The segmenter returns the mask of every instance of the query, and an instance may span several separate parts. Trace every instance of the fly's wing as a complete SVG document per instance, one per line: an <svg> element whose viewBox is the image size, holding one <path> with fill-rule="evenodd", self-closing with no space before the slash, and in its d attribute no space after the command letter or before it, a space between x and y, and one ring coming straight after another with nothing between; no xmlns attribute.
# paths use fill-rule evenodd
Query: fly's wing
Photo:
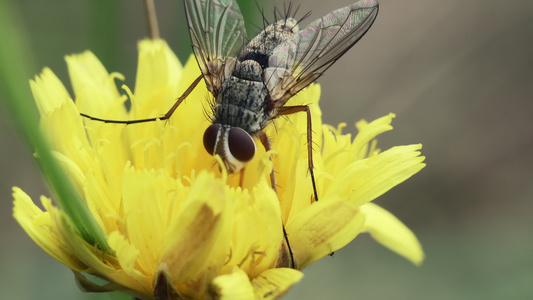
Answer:
<svg viewBox="0 0 533 300"><path fill-rule="evenodd" d="M221 86L228 74L228 71L234 68L236 61L235 57L243 47L247 37L242 14L235 0L184 0L186 15L194 54L202 73L208 88L216 99Z"/></svg>
<svg viewBox="0 0 533 300"><path fill-rule="evenodd" d="M368 30L376 18L378 11L378 3L374 0L360 0L351 5L338 9L315 21L273 50L273 54L269 59L269 66L265 71L265 81L275 107L281 107L295 94L314 81L360 39Z"/></svg>

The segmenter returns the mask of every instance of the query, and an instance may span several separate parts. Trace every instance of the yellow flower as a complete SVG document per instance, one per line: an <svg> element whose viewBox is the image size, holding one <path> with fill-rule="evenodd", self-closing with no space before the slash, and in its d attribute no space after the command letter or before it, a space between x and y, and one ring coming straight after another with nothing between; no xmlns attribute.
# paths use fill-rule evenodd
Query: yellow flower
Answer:
<svg viewBox="0 0 533 300"><path fill-rule="evenodd" d="M219 163L203 149L202 136L209 123L205 115L207 90L203 82L194 90L169 120L130 125L106 124L82 118L79 112L106 119L130 120L161 116L200 73L193 56L183 67L163 40L140 42L139 64L134 92L124 85L121 91L116 88L115 81L124 79L122 75L108 72L91 52L66 57L75 98L74 102L58 78L47 68L30 84L41 115L41 128L48 138L54 155L87 205L88 210L102 230L111 251L104 251L82 239L70 226L68 217L47 198L42 197L43 211L20 189L14 188L14 216L34 241L50 255L73 270L82 288L91 291L117 290L144 299L154 298L273 299L281 296L304 275L300 271L280 266L285 254L282 220L299 270L351 242L360 232L369 231L376 240L418 264L424 258L421 248L413 233L391 214L370 202L423 168L420 145L400 146L381 152L376 148L375 136L391 129L392 114L369 123L362 121L357 124L359 132L355 138L341 132L343 125L336 128L321 124L321 113L318 106L320 86L313 84L292 99L291 104L310 104L313 117L314 159L319 201L315 201L307 164L306 115L301 113L278 119L266 129L272 140L273 163L261 147L246 168L243 179L239 174L229 175L219 170ZM92 274L107 280L109 284L97 287L83 275ZM276 177L277 193L271 188L269 178L273 167ZM123 104L130 99L131 110L127 110Z"/></svg>

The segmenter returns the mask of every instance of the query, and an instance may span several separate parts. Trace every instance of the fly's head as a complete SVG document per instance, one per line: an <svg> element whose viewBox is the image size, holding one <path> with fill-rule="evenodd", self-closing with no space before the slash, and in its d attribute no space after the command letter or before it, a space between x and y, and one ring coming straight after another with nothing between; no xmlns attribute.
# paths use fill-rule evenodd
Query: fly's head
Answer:
<svg viewBox="0 0 533 300"><path fill-rule="evenodd" d="M241 128L218 124L211 124L206 130L203 137L204 146L207 152L211 155L219 155L221 158L225 166L228 173L235 173L241 170L254 156L256 149L256 145L251 135Z"/></svg>

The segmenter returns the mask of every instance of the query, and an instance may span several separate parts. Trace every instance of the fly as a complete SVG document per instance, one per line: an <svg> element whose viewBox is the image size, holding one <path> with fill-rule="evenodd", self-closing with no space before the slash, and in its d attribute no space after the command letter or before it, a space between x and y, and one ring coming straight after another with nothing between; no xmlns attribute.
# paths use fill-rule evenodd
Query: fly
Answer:
<svg viewBox="0 0 533 300"><path fill-rule="evenodd" d="M243 17L236 0L184 0L186 15L194 54L202 73L191 85L163 117L125 121L102 119L80 114L87 118L108 123L133 124L168 119L203 78L209 91L213 96L211 124L206 130L203 137L204 146L209 155L219 155L228 173L240 172L254 156L256 149L254 137L260 140L266 151L271 149L270 141L264 130L267 125L278 117L304 111L307 116L308 165L314 192L315 200L319 200L313 171L311 117L310 108L306 105L286 105L290 98L317 79L364 35L372 25L378 13L378 4L376 0L360 0L350 5L336 10L313 22L303 29L299 30L299 21L290 15L290 8L285 17L269 25L246 44L247 38ZM293 255L283 226L289 261L287 265L295 267ZM273 170L270 175L272 187L276 188Z"/></svg>

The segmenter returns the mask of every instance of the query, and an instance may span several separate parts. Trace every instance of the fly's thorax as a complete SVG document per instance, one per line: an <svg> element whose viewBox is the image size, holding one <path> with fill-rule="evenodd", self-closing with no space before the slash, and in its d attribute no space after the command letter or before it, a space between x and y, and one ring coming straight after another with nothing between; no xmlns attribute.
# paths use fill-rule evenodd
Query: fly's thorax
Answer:
<svg viewBox="0 0 533 300"><path fill-rule="evenodd" d="M241 128L251 135L255 135L258 132L265 126L269 119L268 104L268 92L262 80L262 69L255 61L245 61L239 65L232 75L228 77L222 86L221 90L217 97L213 112L213 122L224 125ZM234 75L238 75L247 79L240 78ZM249 80L251 79L261 79L259 80Z"/></svg>
<svg viewBox="0 0 533 300"><path fill-rule="evenodd" d="M208 127L205 132L203 138L204 146L207 152L212 155L219 155L229 173L234 173L239 171L254 157L256 149L256 145L251 135L241 128L218 124L215 123Z"/></svg>
<svg viewBox="0 0 533 300"><path fill-rule="evenodd" d="M269 25L250 41L239 57L239 61L252 60L257 61L263 68L267 68L269 58L272 54L275 47L287 40L299 31L298 21L293 18L289 17L288 18L280 20Z"/></svg>

